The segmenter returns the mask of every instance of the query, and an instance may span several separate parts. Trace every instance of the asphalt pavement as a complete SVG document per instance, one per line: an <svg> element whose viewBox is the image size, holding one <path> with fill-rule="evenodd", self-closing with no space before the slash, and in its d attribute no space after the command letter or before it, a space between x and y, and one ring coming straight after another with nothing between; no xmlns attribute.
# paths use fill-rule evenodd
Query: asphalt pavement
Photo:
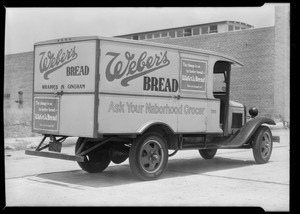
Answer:
<svg viewBox="0 0 300 214"><path fill-rule="evenodd" d="M266 164L256 164L251 149L229 149L219 150L213 160L203 160L197 150L189 150L179 151L176 155L169 158L168 165L165 172L158 180L150 181L139 181L131 173L128 160L118 165L111 163L103 173L89 174L80 169L77 162L25 155L23 150L5 150L5 170L6 206L13 206L206 206L215 206L260 207L267 211L289 211L290 194L290 148L289 129L276 129L271 132L281 137L280 143L275 143L270 161ZM70 143L61 151L65 153L74 154L74 146Z"/></svg>

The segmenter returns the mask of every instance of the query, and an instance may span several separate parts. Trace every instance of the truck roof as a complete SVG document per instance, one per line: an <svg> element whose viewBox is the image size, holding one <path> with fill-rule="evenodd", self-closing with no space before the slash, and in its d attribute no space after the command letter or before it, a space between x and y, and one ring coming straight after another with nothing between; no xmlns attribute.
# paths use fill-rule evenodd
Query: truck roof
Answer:
<svg viewBox="0 0 300 214"><path fill-rule="evenodd" d="M225 54L207 50L202 49L198 48L187 47L183 46L160 43L158 43L149 41L133 40L121 38L112 37L92 36L85 36L81 37L72 37L49 40L34 43L34 46L40 45L44 45L61 43L79 41L83 41L96 39L103 40L120 42L134 44L140 44L158 47L162 47L167 48L174 49L191 52L211 55L223 58L228 61L232 63L236 66L243 66L243 63L233 57L229 56Z"/></svg>

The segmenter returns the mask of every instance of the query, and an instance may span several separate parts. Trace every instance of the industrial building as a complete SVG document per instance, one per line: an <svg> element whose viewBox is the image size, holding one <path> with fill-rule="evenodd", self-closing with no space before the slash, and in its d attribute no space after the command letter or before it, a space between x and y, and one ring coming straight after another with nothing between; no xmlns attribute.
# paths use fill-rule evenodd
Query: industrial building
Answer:
<svg viewBox="0 0 300 214"><path fill-rule="evenodd" d="M243 30L251 28L253 28L253 26L245 23L234 21L221 21L219 22L215 22L195 25L185 26L174 28L165 29L152 31L143 32L131 34L116 36L115 37L130 39L137 40L144 40L160 38L168 37L173 38L177 38L194 36L201 35L219 33L227 32L232 31Z"/></svg>

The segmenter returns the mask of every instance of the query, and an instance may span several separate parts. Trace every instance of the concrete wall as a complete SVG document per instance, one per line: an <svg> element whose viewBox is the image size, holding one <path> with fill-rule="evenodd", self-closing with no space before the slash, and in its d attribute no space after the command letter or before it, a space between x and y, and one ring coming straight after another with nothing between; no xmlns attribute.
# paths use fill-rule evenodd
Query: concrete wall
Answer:
<svg viewBox="0 0 300 214"><path fill-rule="evenodd" d="M283 4L280 6L275 6L275 36L276 34L275 41L275 71L274 82L275 80L274 89L274 105L276 106L275 110L275 114L283 120L290 122L290 114L289 110L290 102L290 93L289 86L290 79L289 75L290 71L290 8L288 4Z"/></svg>

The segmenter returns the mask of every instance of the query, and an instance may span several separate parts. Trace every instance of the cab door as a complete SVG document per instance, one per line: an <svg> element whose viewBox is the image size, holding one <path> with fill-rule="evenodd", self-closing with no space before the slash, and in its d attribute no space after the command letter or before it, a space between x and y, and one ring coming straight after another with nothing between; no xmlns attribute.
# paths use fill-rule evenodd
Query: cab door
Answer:
<svg viewBox="0 0 300 214"><path fill-rule="evenodd" d="M98 85L99 43L97 39L81 38L83 39L71 39L61 42L52 41L36 45L34 51L35 55L34 70L33 117L33 131L39 133L46 134L87 137L94 137L97 135Z"/></svg>
<svg viewBox="0 0 300 214"><path fill-rule="evenodd" d="M180 66L179 87L179 93L177 96L178 102L178 106L182 109L182 113L178 115L178 132L193 133L200 133L206 131L207 120L207 99L206 101L207 83L208 57L182 53L180 55Z"/></svg>

